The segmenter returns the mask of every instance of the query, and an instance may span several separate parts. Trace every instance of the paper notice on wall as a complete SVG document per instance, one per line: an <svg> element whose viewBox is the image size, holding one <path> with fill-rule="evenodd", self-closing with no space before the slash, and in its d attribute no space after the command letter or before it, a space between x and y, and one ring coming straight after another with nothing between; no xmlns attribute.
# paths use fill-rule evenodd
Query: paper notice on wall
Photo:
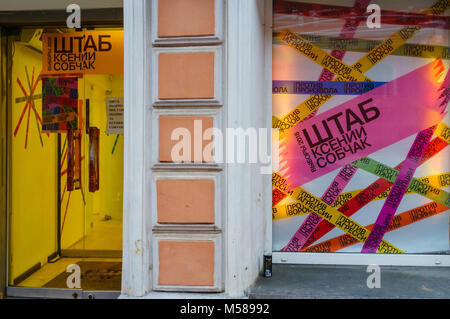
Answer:
<svg viewBox="0 0 450 319"><path fill-rule="evenodd" d="M124 110L123 98L115 97L110 98L106 98L107 123L106 134L123 134Z"/></svg>

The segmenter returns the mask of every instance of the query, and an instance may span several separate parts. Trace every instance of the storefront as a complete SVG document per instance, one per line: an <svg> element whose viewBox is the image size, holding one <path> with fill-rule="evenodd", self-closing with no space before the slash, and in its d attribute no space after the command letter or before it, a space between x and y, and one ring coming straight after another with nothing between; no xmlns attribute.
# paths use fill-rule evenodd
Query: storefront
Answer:
<svg viewBox="0 0 450 319"><path fill-rule="evenodd" d="M448 1L412 1L407 6L379 0L380 16L367 0L318 1L250 0L128 0L99 2L97 9L81 2L81 29L67 29L65 7L46 4L21 13L10 7L1 8L1 143L0 282L4 296L86 298L189 296L199 292L212 296L244 297L255 280L266 273L267 262L293 264L380 265L449 267L449 155L448 76ZM78 269L81 273L79 287L76 278Z"/></svg>
<svg viewBox="0 0 450 319"><path fill-rule="evenodd" d="M78 30L68 29L62 15L58 15L44 6L45 11L13 12L5 13L2 28L2 81L2 91L5 95L3 102L5 139L3 145L6 149L6 175L7 221L6 260L8 295L28 296L83 297L83 291L99 291L101 296L118 297L121 288L123 145L123 116L113 115L123 110L123 33L122 20L115 17L112 9L103 9L85 17L85 27ZM83 289L76 281L68 285L68 266L75 272L80 269L85 281ZM101 13L109 15L110 21L104 22ZM79 290L64 291L60 289L74 288Z"/></svg>

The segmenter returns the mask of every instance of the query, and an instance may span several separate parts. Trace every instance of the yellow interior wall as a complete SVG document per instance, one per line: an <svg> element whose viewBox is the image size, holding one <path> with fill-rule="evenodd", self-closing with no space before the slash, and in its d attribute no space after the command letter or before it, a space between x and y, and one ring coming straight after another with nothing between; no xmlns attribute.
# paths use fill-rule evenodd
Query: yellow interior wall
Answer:
<svg viewBox="0 0 450 319"><path fill-rule="evenodd" d="M61 249L67 249L74 244L83 238L84 234L84 228L86 208L83 201L83 195L80 190L76 190L69 192L66 190L62 199L61 208L61 226L64 223L61 234ZM61 177L61 195L63 194L67 179L67 173ZM66 134L61 134L61 150L62 150L66 136ZM85 180L82 180L83 190L86 197L86 191ZM67 169L67 157L66 157L62 170ZM85 144L82 139L82 157ZM82 174L85 170L85 168L82 164ZM66 143L65 149L67 149L67 145ZM63 220L65 215L65 221ZM67 214L66 211L66 206L67 208ZM80 83L78 83L80 88Z"/></svg>
<svg viewBox="0 0 450 319"><path fill-rule="evenodd" d="M84 206L81 190L72 192L67 212L62 238L62 249L67 249L81 239L78 232L82 228L87 236L91 230L95 230L94 215L98 215L102 218L107 215L114 219L122 220L123 169L123 135L119 136L115 151L111 154L116 135L106 135L106 97L123 97L123 76L113 75L87 75L79 79L79 98L83 100L83 110L82 151L82 170L83 176L82 183L86 205ZM89 193L89 136L86 132L86 99L90 99L89 119L91 127L98 127L100 131L99 143L100 169L100 190L93 193ZM62 207L62 217L64 215L68 194L66 191ZM65 176L62 182L62 188L65 184Z"/></svg>
<svg viewBox="0 0 450 319"><path fill-rule="evenodd" d="M15 99L24 95L15 79L19 78L28 93L29 92L25 70L26 65L31 78L33 67L35 68L35 79L41 70L41 54L20 44L16 44L13 52L12 81L11 86L12 96L9 131L11 146L10 174L12 185L10 196L10 281L27 270L38 262L45 263L48 256L56 251L56 224L57 194L56 153L57 149L56 140L56 135L42 135L44 146L41 146L34 115L32 109L30 114L28 138L28 147L24 150L27 121L27 113L25 113L17 137L12 136L26 102L15 103ZM37 113L41 114L42 100L34 100ZM40 94L42 90L39 83L34 94Z"/></svg>
<svg viewBox="0 0 450 319"><path fill-rule="evenodd" d="M41 70L42 58L41 53L16 43L14 54L12 72L12 100L13 106L10 117L11 164L10 171L11 176L10 229L10 282L38 262L45 265L48 256L56 251L57 207L57 133L51 133L49 137L43 133L44 147L41 147L34 117L33 110L30 114L28 141L28 149L24 149L27 115L26 113L17 136L13 138L13 132L26 102L15 104L15 99L23 95L16 81L18 76L28 91L24 66L27 65L30 76L34 65L36 77ZM79 98L83 100L83 110L84 116L86 111L85 99L90 98L90 125L100 128L99 148L100 162L100 190L94 193L89 193L88 158L89 139L84 125L82 141L82 177L82 182L86 205L84 205L81 190L71 192L61 240L61 249L67 249L95 229L94 217L95 213L102 217L109 215L113 219L122 220L123 168L123 135L119 136L115 151L111 154L116 135L106 135L106 97L123 97L123 75L89 75L79 79ZM66 190L61 207L61 224L64 218L69 193ZM37 112L41 115L42 109L42 99L34 100ZM65 189L67 175L61 177L61 194ZM42 94L42 87L40 82L34 94ZM63 146L66 134L61 134L61 147ZM67 157L63 169L67 168Z"/></svg>
<svg viewBox="0 0 450 319"><path fill-rule="evenodd" d="M111 152L117 135L106 135L106 128L107 121L106 116L106 104L105 99L108 97L123 97L123 76L119 75L89 75L84 77L84 96L90 100L90 126L99 128L100 132L99 143L100 169L99 173L100 179L100 189L94 193L88 193L86 216L86 229L90 230L94 214L103 217L108 214L112 219L122 220L123 169L123 135L120 135L113 155ZM88 161L84 161L85 168L85 180L88 181ZM88 146L89 139L87 134L85 140ZM88 182L85 188L88 189Z"/></svg>

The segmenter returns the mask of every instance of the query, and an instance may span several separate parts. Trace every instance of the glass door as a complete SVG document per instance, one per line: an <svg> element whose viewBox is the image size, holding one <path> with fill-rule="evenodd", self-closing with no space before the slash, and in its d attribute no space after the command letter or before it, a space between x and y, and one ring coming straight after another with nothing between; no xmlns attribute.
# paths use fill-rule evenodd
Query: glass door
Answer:
<svg viewBox="0 0 450 319"><path fill-rule="evenodd" d="M7 99L6 63L7 58L6 49L6 35L3 28L0 27L0 141L1 139L0 148L0 204L1 202L0 211L0 273L0 298L1 300L5 294L6 280L7 241L6 228L7 217L6 219L6 199L7 189L6 166L6 123L6 103Z"/></svg>
<svg viewBox="0 0 450 319"><path fill-rule="evenodd" d="M122 246L123 118L123 31L118 28L107 28L78 31L56 28L23 28L9 41L10 55L9 61L11 84L9 122L9 249L8 286L13 287L60 289L76 289L86 291L120 291Z"/></svg>

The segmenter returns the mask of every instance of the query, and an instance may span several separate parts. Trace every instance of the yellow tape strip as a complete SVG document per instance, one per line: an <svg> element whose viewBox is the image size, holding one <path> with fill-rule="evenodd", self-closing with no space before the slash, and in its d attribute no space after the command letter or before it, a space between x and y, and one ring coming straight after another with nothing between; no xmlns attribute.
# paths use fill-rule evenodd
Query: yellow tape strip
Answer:
<svg viewBox="0 0 450 319"><path fill-rule="evenodd" d="M279 40L280 40L296 50L303 55L339 77L336 81L360 81L367 82L372 80L363 75L361 72L351 67L310 42L299 35L285 28L278 36Z"/></svg>
<svg viewBox="0 0 450 319"><path fill-rule="evenodd" d="M440 122L437 127L435 133L434 131L434 135L444 140L448 143L450 144L450 127L448 127L445 123L441 122Z"/></svg>
<svg viewBox="0 0 450 319"><path fill-rule="evenodd" d="M283 219L301 215L308 214L310 211L299 202L297 201L292 203L282 204L278 204L272 208L272 216L273 220ZM450 186L450 173L444 173L418 178L418 179L434 187L439 188ZM348 201L364 190L362 189L341 193L331 207L338 209ZM388 188L388 189L376 197L373 201L378 200L386 199L391 189L392 188ZM414 191L408 189L406 193L407 195L415 193ZM277 173L280 177L278 178L283 178Z"/></svg>
<svg viewBox="0 0 450 319"><path fill-rule="evenodd" d="M286 204L281 204L274 207L272 207L272 218L273 220L277 220L302 215L306 215L310 213L310 212L307 207L303 206L300 202L296 201L297 202Z"/></svg>
<svg viewBox="0 0 450 319"><path fill-rule="evenodd" d="M352 65L351 67L356 70L363 73L367 72L372 67L395 51L409 39L415 35L421 28L414 26L405 26L382 42ZM278 126L273 128L277 128L284 130L294 126L308 116L326 102L334 96L332 95L313 95L303 102L277 122ZM431 6L422 12L424 14L441 14L450 8L450 4L448 0L438 0ZM336 81L342 81L342 79L338 80L339 76L333 80Z"/></svg>
<svg viewBox="0 0 450 319"><path fill-rule="evenodd" d="M352 165L386 180L390 182L390 183L394 183L399 173L399 170L390 167L373 159L366 157L364 157L352 163ZM434 201L436 201L450 208L450 194L444 190L440 189L421 181L416 178L412 178L408 188L409 189L420 195L428 198Z"/></svg>
<svg viewBox="0 0 450 319"><path fill-rule="evenodd" d="M309 210L314 212L321 217L342 230L354 238L364 243L369 236L370 230L357 223L334 208L330 206L321 200L300 187L297 187L288 194L287 195L293 198ZM393 245L384 240L383 239L376 252L385 253L400 254L405 253Z"/></svg>
<svg viewBox="0 0 450 319"><path fill-rule="evenodd" d="M71 112L69 113L64 113L56 114L44 115L42 124L45 125L58 123L63 122L70 122L76 119L77 117L77 113L75 112Z"/></svg>
<svg viewBox="0 0 450 319"><path fill-rule="evenodd" d="M310 34L298 34L303 38L311 42L322 49L331 50L343 50L349 52L359 52L366 53L376 46L381 43L381 41L375 40L370 40L358 38L332 37L322 35ZM393 55L420 58L435 58L450 59L450 47L431 44L422 44L406 43L391 54ZM274 44L281 44L282 42L277 39L278 31L274 35Z"/></svg>

